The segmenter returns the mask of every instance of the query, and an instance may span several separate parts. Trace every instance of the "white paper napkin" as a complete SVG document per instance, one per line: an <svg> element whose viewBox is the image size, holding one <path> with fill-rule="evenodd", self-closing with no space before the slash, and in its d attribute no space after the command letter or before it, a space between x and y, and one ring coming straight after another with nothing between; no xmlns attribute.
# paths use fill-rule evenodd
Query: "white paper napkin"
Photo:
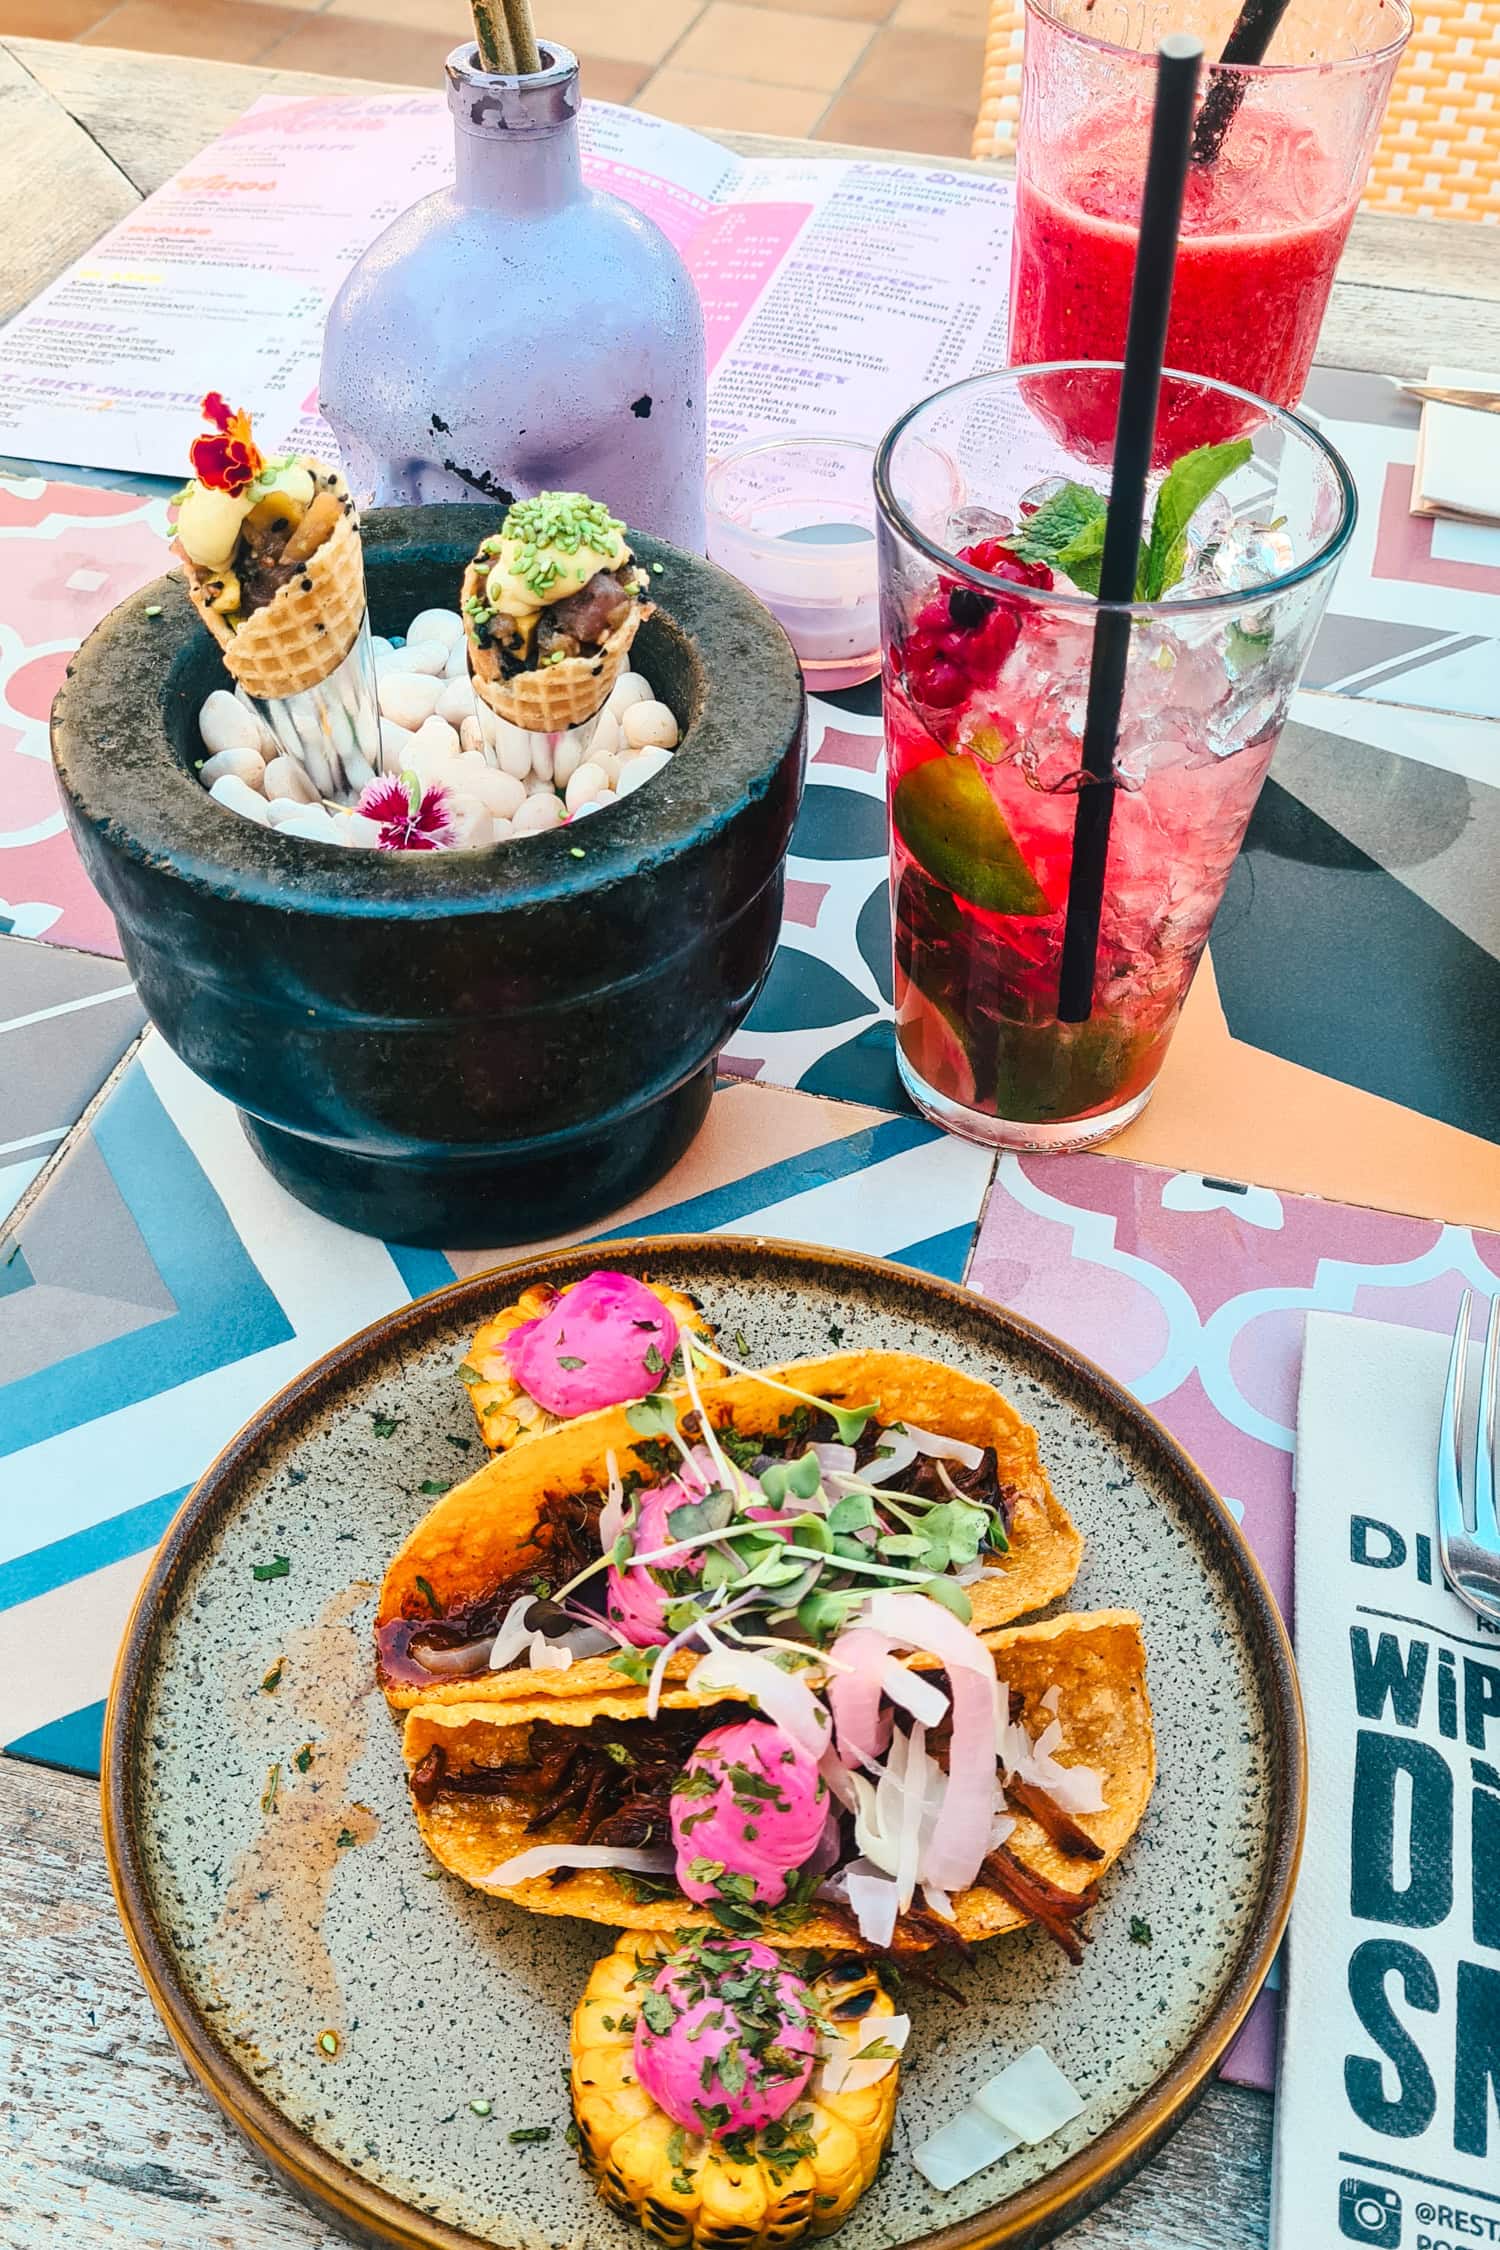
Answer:
<svg viewBox="0 0 1500 2250"><path fill-rule="evenodd" d="M1411 513L1424 516L1445 515L1468 519L1500 521L1500 414L1429 401L1423 405L1414 468ZM1441 365L1427 368L1426 383L1456 389L1500 391L1500 377L1495 372Z"/></svg>
<svg viewBox="0 0 1500 2250"><path fill-rule="evenodd" d="M1291 1923L1276 2120L1274 2222L1277 2250L1332 2250L1351 2241L1402 2250L1500 2240L1500 1631L1483 1627L1443 1584L1435 1553L1433 1471L1448 1344L1444 1337L1317 1312L1307 1318L1296 1453L1296 1639L1309 1732L1310 1792L1306 1848Z"/></svg>

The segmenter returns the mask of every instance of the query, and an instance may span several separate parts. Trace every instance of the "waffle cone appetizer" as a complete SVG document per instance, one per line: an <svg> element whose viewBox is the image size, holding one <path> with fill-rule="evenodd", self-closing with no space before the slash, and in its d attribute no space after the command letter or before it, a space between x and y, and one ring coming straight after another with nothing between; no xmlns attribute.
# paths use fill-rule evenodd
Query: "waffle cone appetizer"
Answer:
<svg viewBox="0 0 1500 2250"><path fill-rule="evenodd" d="M557 733L579 725L597 713L623 671L640 622L649 611L644 578L625 544L623 525L583 494L545 493L510 508L499 533L484 540L465 571L461 600L475 691L497 716L527 731Z"/></svg>
<svg viewBox="0 0 1500 2250"><path fill-rule="evenodd" d="M355 642L367 607L362 552L354 503L340 471L311 455L265 461L252 441L248 416L231 411L217 393L208 395L203 411L216 428L191 448L196 475L180 499L176 543L193 605L221 649L227 669L249 695L265 700L289 696L316 685L337 668Z"/></svg>
<svg viewBox="0 0 1500 2250"><path fill-rule="evenodd" d="M901 2021L868 1964L856 1959L832 1966L810 1985L812 2003L841 2044L887 2047L883 2070L872 2082L831 2086L827 2063L816 2066L802 2096L779 2119L757 2130L717 2137L679 2123L643 2085L636 2063L636 2016L654 1966L671 1960L674 1941L627 1933L596 1966L572 2020L570 2085L581 2157L607 2203L677 2250L752 2250L830 2235L841 2226L873 2179L893 2127L899 2075L892 2044L880 2031ZM869 2067L852 2073L855 2080L870 2078Z"/></svg>

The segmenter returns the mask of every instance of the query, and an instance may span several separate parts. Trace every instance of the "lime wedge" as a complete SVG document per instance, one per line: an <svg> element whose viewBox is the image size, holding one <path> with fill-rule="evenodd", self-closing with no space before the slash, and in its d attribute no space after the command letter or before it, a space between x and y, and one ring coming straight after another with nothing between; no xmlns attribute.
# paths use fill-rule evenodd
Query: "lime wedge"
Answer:
<svg viewBox="0 0 1500 2250"><path fill-rule="evenodd" d="M1046 914L1050 907L982 778L967 759L942 757L909 771L896 787L893 818L905 845L928 873L968 903L996 913L1029 916Z"/></svg>

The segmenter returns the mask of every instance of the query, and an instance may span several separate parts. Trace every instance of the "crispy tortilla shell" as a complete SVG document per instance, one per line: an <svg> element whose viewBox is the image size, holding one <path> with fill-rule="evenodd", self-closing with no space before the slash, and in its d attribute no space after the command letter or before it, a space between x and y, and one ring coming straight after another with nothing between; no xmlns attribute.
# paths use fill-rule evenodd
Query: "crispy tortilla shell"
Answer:
<svg viewBox="0 0 1500 2250"><path fill-rule="evenodd" d="M1107 1806L1100 1813L1078 1816L1078 1824L1102 1850L1100 1860L1066 1856L1031 1817L1020 1812L1007 1848L1029 1869L1075 1895L1097 1880L1125 1848L1144 1815L1155 1777L1155 1752L1140 1617L1114 1610L1063 1614L1043 1622L985 1633L1000 1679L1023 1698L1030 1729L1040 1731L1043 1695L1055 1685L1063 1737L1059 1762L1092 1766L1100 1773ZM537 1844L566 1841L566 1816L541 1836L526 1834L527 1804L509 1796L439 1795L427 1806L412 1800L424 1841L443 1866L473 1886L540 1914L566 1915L637 1930L674 1930L712 1921L710 1913L679 1898L636 1901L626 1880L612 1870L582 1869L560 1884L545 1875L504 1887L489 1878L508 1858ZM506 1704L502 1718L492 1703L423 1702L407 1714L403 1748L409 1770L438 1745L452 1770L523 1762L533 1720L586 1727L594 1717L644 1718L644 1691L623 1689L588 1700L542 1695ZM955 1900L957 1935L970 1943L1024 1926L1028 1917L1000 1893L976 1886ZM860 1939L843 1921L815 1912L785 1929L767 1926L767 1941L800 1948L860 1949ZM692 1707L703 1699L669 1687L661 1697L664 1709ZM918 1950L931 1939L918 1934L907 1949Z"/></svg>
<svg viewBox="0 0 1500 2250"><path fill-rule="evenodd" d="M1071 1588L1082 1558L1082 1538L1052 1490L1039 1456L1036 1434L995 1386L933 1360L897 1352L869 1351L785 1364L767 1373L838 1406L877 1405L882 1424L904 1422L996 1451L1000 1479L1014 1497L1010 1549L967 1588L976 1630L986 1630L1041 1609ZM547 1497L607 1491L611 1452L622 1476L648 1466L623 1406L582 1417L495 1458L445 1495L416 1526L386 1571L376 1622L454 1612L483 1598L509 1577L542 1559L536 1536L541 1505ZM399 1709L421 1702L516 1701L534 1696L541 1681L556 1698L595 1697L619 1685L620 1676L608 1655L540 1673L523 1668L471 1678L433 1678L431 1685L385 1682L388 1698ZM775 1432L796 1403L754 1375L699 1386L710 1421L750 1435ZM669 1677L684 1678L697 1659L688 1653L670 1660ZM678 1393L679 1421L693 1410L687 1395Z"/></svg>

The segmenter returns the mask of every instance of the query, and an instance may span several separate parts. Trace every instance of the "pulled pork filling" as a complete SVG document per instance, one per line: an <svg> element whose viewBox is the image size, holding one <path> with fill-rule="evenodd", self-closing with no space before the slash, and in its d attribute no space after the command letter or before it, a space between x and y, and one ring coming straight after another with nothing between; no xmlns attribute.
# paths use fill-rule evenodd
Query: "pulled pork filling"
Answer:
<svg viewBox="0 0 1500 2250"><path fill-rule="evenodd" d="M497 654L503 675L508 677L550 661L592 654L628 618L632 605L642 597L637 568L627 560L614 569L600 569L580 591L521 620L496 610L475 623L474 639Z"/></svg>
<svg viewBox="0 0 1500 2250"><path fill-rule="evenodd" d="M530 1806L524 1833L535 1836L564 1822L559 1840L574 1845L651 1846L671 1842L671 1797L701 1737L741 1715L732 1704L716 1703L701 1709L661 1713L655 1721L596 1718L583 1728L536 1720L530 1726L524 1759L497 1765L454 1766L440 1743L427 1751L408 1777L413 1797L425 1807L444 1797L501 1796ZM1078 1892L1064 1890L1001 1845L986 1856L978 1878L1046 1931L1076 1965L1090 1936L1077 1925L1099 1897L1094 1881ZM1032 1816L1067 1857L1097 1861L1104 1852L1041 1787L1011 1781L1006 1792L1016 1806ZM897 1919L890 1951L901 1953L929 1944L965 1951L951 1923L915 1904ZM842 1903L820 1898L806 1908L859 1935L854 1917ZM841 1816L840 1864L855 1855L848 1817ZM576 1871L560 1866L548 1878L555 1888L570 1880Z"/></svg>

